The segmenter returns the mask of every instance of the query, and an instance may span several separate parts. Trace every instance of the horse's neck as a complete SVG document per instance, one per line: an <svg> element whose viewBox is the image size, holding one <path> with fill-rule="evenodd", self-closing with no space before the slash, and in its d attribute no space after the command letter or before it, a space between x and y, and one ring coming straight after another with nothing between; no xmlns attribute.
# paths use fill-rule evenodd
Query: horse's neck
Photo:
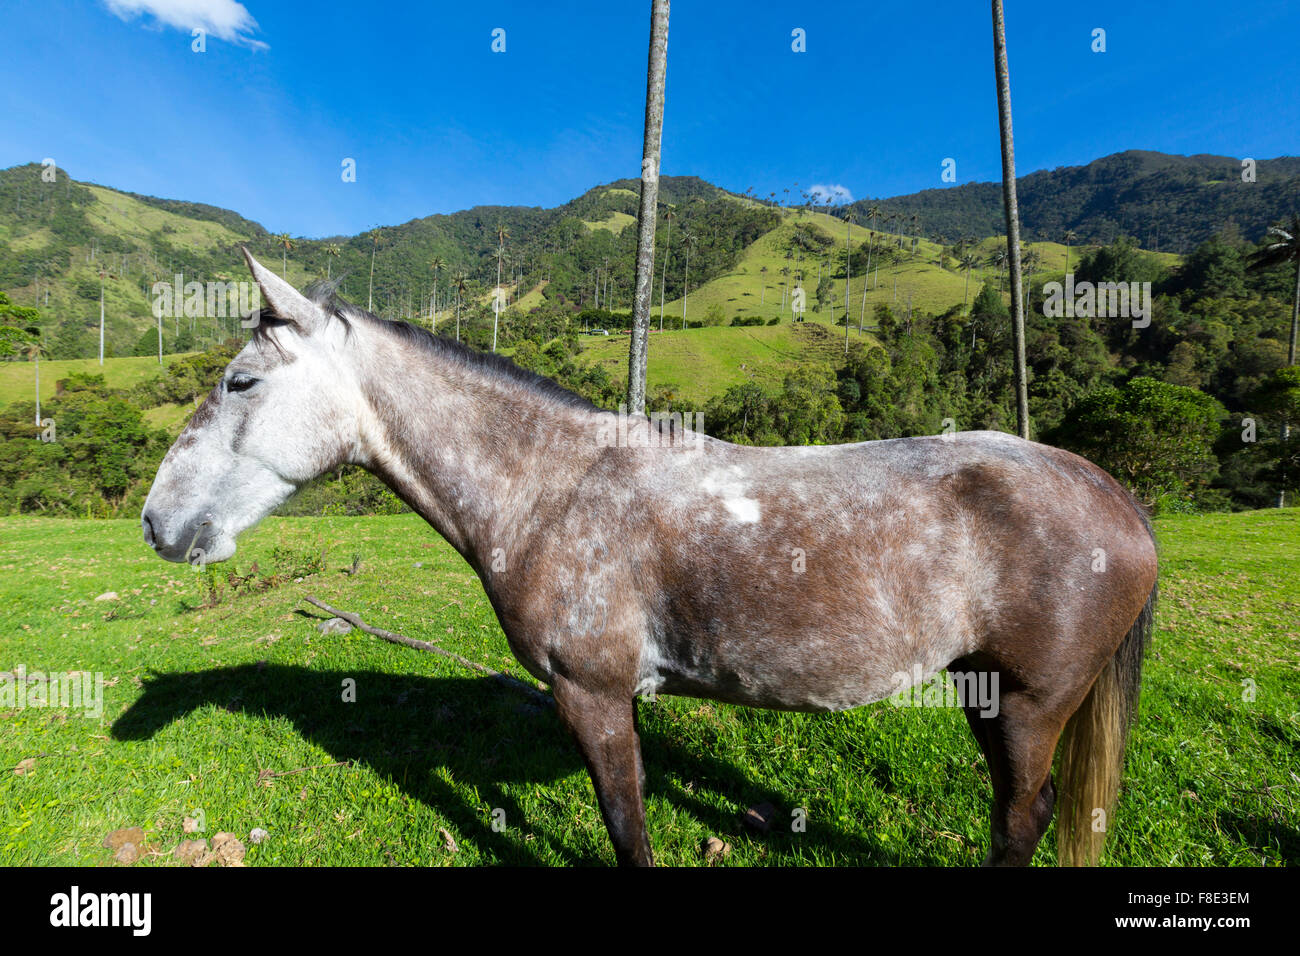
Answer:
<svg viewBox="0 0 1300 956"><path fill-rule="evenodd" d="M360 463L374 473L428 522L480 571L490 567L497 550L507 555L532 520L542 496L571 486L600 452L594 437L594 415L533 392L527 385L440 356L422 348L398 348L388 345L373 361L362 383L373 418L362 427Z"/></svg>

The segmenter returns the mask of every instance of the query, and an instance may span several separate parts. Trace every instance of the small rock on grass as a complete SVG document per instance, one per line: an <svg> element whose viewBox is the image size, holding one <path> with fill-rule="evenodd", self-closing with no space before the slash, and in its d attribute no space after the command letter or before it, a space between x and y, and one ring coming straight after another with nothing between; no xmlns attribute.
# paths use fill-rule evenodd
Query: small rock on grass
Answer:
<svg viewBox="0 0 1300 956"><path fill-rule="evenodd" d="M266 829L258 827L252 829L249 835L249 842L254 845L260 844L269 838L269 833Z"/></svg>
<svg viewBox="0 0 1300 956"><path fill-rule="evenodd" d="M113 591L108 591L99 595L94 599L96 602L109 601L115 601L119 600L119 595Z"/></svg>
<svg viewBox="0 0 1300 956"><path fill-rule="evenodd" d="M731 845L716 837L711 837L704 841L702 848L703 855L706 862L711 864L729 855L731 851Z"/></svg>
<svg viewBox="0 0 1300 956"><path fill-rule="evenodd" d="M343 635L348 633L353 629L353 625L341 618L334 617L320 623L317 628L322 634L331 635Z"/></svg>
<svg viewBox="0 0 1300 956"><path fill-rule="evenodd" d="M187 834L201 832L202 827L196 818L184 817L182 826L183 832Z"/></svg>
<svg viewBox="0 0 1300 956"><path fill-rule="evenodd" d="M13 769L13 773L17 775L26 775L36 764L35 758L25 758L18 763Z"/></svg>

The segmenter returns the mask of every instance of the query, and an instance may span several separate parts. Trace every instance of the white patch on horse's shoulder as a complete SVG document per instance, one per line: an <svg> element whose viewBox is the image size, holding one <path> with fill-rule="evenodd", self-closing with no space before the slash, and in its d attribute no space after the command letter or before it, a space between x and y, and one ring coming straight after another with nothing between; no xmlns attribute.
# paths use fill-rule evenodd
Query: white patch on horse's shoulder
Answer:
<svg viewBox="0 0 1300 956"><path fill-rule="evenodd" d="M745 523L756 523L760 517L760 510L757 500L744 496L745 486L743 482L743 472L737 466L730 469L736 477L731 477L715 472L706 475L701 484L702 489L708 494L721 497L729 513L738 521Z"/></svg>
<svg viewBox="0 0 1300 956"><path fill-rule="evenodd" d="M759 521L760 511L758 503L755 499L745 498L730 498L723 501L726 507L738 521L746 523L755 523Z"/></svg>

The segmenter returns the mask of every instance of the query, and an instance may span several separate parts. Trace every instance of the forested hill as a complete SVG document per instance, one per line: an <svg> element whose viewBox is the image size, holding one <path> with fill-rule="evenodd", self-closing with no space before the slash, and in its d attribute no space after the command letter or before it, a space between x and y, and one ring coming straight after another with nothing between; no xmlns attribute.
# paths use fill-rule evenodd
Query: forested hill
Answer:
<svg viewBox="0 0 1300 956"><path fill-rule="evenodd" d="M1144 248L1184 254L1234 222L1244 238L1257 240L1271 222L1292 211L1300 211L1300 156L1256 160L1254 182L1243 182L1242 158L1207 155L1184 156L1135 150L1104 157L1086 165L1039 171L1019 177L1016 185L1024 241L1059 241L1066 230L1073 230L1081 243L1110 243L1122 234L1134 237ZM1001 183L969 183L886 199L863 199L849 206L857 223L869 225L868 210L878 205L882 216L901 215L904 230L911 231L911 217L915 214L922 234L956 240L963 236L982 237L1005 232ZM896 229L877 217L876 226L891 231Z"/></svg>
<svg viewBox="0 0 1300 956"><path fill-rule="evenodd" d="M486 301L500 273L513 307L526 311L546 300L567 309L597 305L620 312L629 309L634 270L639 180L627 179L596 187L559 207L487 206L419 218L359 235L306 239L275 235L278 224L261 224L213 205L142 196L72 179L62 170L48 183L35 163L0 171L0 290L21 306L37 306L51 357L91 356L97 348L101 294L105 303L107 354L145 354L157 346L144 341L154 326L149 291L156 280L230 280L245 275L237 247L244 242L299 286L318 276L344 274L343 295L390 317L426 316L435 300L440 311ZM1258 160L1255 183L1242 182L1240 159L1130 151L1077 167L1031 173L1020 180L1019 193L1025 241L1059 241L1068 228L1079 245L1107 243L1126 233L1148 249L1182 253L1234 223L1243 237L1257 239L1270 223L1300 207L1300 158ZM732 193L695 177L662 177L656 265L663 294L670 301L734 270L747 248L783 222L775 192L766 199ZM852 205L845 210L859 226L954 242L997 235L1003 230L1000 186L975 183ZM180 323L173 322L172 349L188 348ZM895 219L869 218L872 205ZM797 190L782 193L797 205Z"/></svg>

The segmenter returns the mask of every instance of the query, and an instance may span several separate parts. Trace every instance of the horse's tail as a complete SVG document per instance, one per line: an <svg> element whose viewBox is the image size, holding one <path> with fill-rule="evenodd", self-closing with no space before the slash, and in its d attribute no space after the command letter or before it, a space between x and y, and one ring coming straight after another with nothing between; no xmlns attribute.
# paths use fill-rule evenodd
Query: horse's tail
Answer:
<svg viewBox="0 0 1300 956"><path fill-rule="evenodd" d="M1063 733L1059 769L1057 837L1059 865L1094 865L1100 856L1122 776L1128 731L1137 714L1143 659L1151 638L1159 586L1155 583L1136 620L1095 681L1084 701L1068 722Z"/></svg>

